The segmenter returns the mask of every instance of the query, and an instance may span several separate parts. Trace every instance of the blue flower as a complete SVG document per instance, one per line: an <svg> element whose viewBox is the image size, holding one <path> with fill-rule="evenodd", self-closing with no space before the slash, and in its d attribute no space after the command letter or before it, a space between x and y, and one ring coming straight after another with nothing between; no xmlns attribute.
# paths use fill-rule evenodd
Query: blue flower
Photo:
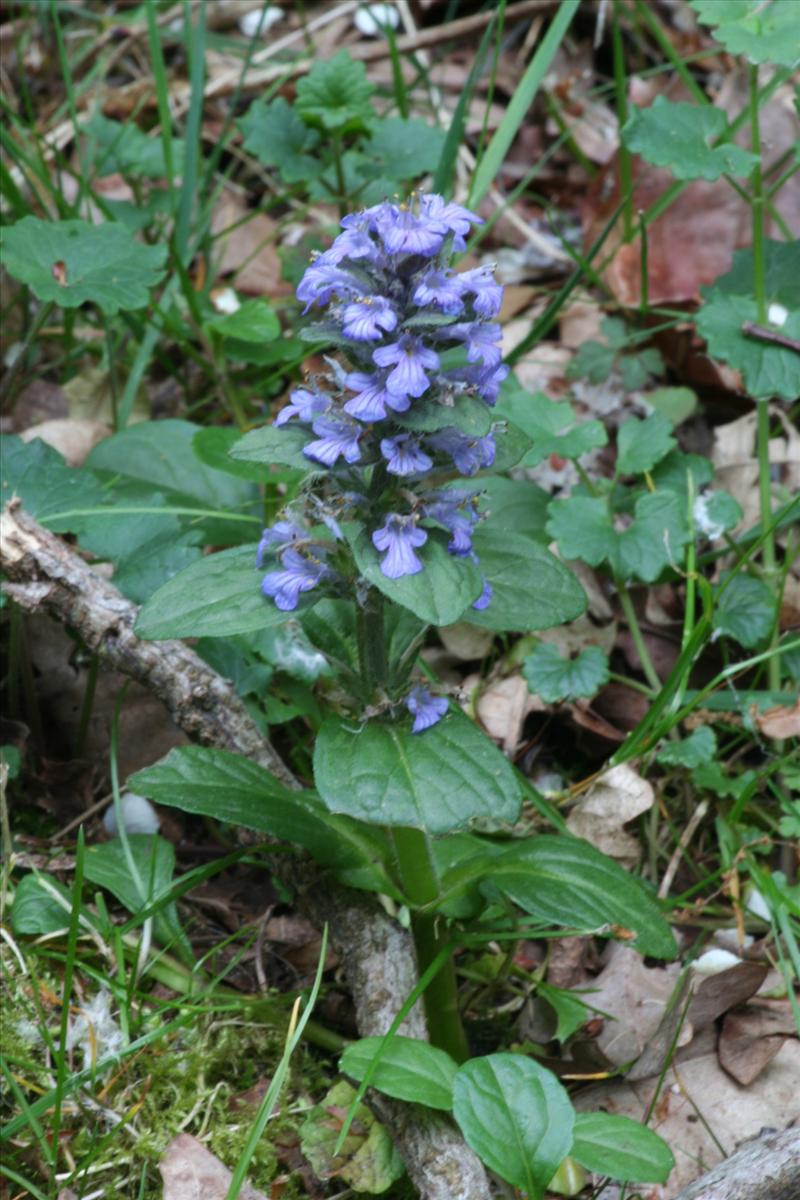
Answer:
<svg viewBox="0 0 800 1200"><path fill-rule="evenodd" d="M342 415L316 417L312 425L313 432L317 435L317 439L307 444L303 451L305 455L331 468L341 455L347 463L352 464L359 460L361 456L359 441L363 431L356 423Z"/></svg>
<svg viewBox="0 0 800 1200"><path fill-rule="evenodd" d="M406 334L401 337L399 341L376 349L373 353L373 360L378 366L387 367L396 364L386 380L387 389L399 395L417 397L421 396L431 384L425 370L435 370L439 365L439 357L434 351L425 346L420 338Z"/></svg>
<svg viewBox="0 0 800 1200"><path fill-rule="evenodd" d="M452 536L447 548L451 554L464 557L472 553L472 532L479 519L477 508L477 493L464 494L460 489L432 493L424 508L425 516L436 521L450 532Z"/></svg>
<svg viewBox="0 0 800 1200"><path fill-rule="evenodd" d="M480 317L489 318L497 316L501 308L504 288L496 281L491 266L482 266L462 273L458 276L460 284L464 292L473 295L473 308Z"/></svg>
<svg viewBox="0 0 800 1200"><path fill-rule="evenodd" d="M326 305L333 295L340 297L359 295L363 289L352 275L341 269L328 257L327 252L318 256L306 270L296 291L297 298L305 302L305 313L314 304Z"/></svg>
<svg viewBox="0 0 800 1200"><path fill-rule="evenodd" d="M345 216L340 223L345 232L337 236L326 254L331 262L338 263L346 258L357 260L363 257L373 262L381 255L374 241L369 235L373 222L365 213L358 213Z"/></svg>
<svg viewBox="0 0 800 1200"><path fill-rule="evenodd" d="M502 352L498 344L503 333L499 324L479 322L461 323L451 326L440 332L440 336L454 337L464 341L469 362L482 361L485 367L496 367L501 363Z"/></svg>
<svg viewBox="0 0 800 1200"><path fill-rule="evenodd" d="M387 418L386 405L398 412L406 411L410 406L411 401L406 397L388 391L386 384L386 372L368 374L361 372L351 372L345 378L346 386L359 394L344 404L344 411L362 421L370 422Z"/></svg>
<svg viewBox="0 0 800 1200"><path fill-rule="evenodd" d="M389 301L382 297L365 296L345 306L343 317L343 334L357 341L367 341L380 339L384 332L391 332L396 328L398 321L397 314Z"/></svg>
<svg viewBox="0 0 800 1200"><path fill-rule="evenodd" d="M434 697L423 685L416 685L406 698L406 707L414 718L412 733L419 733L436 724L446 713L448 709L448 701L442 697Z"/></svg>
<svg viewBox="0 0 800 1200"><path fill-rule="evenodd" d="M293 416L297 416L301 422L311 422L315 416L326 411L331 404L330 397L318 392L312 392L305 388L294 389L290 396L290 402L275 416L274 425L279 427L287 423Z"/></svg>
<svg viewBox="0 0 800 1200"><path fill-rule="evenodd" d="M256 564L260 567L266 554L273 552L277 553L307 536L306 531L289 518L277 521L273 526L264 529L257 549Z"/></svg>
<svg viewBox="0 0 800 1200"><path fill-rule="evenodd" d="M419 573L423 568L423 564L414 551L427 541L427 532L418 528L414 517L394 513L388 515L383 526L372 534L372 542L378 550L387 552L381 563L381 571L387 578L395 579L408 575Z"/></svg>
<svg viewBox="0 0 800 1200"><path fill-rule="evenodd" d="M473 212L454 202L447 202L438 194L432 193L422 196L420 203L420 211L430 220L443 223L448 232L454 233L453 248L460 252L466 249L465 237L469 233L471 224L484 224L483 219Z"/></svg>
<svg viewBox="0 0 800 1200"><path fill-rule="evenodd" d="M454 314L463 310L462 285L463 277L450 270L438 269L430 269L419 279L413 294L413 303L419 306L435 304L446 314Z"/></svg>
<svg viewBox="0 0 800 1200"><path fill-rule="evenodd" d="M330 575L330 570L322 559L306 557L295 549L289 548L283 551L281 559L284 569L270 572L263 579L261 589L266 596L273 598L277 607L283 611L291 611L297 607L300 593L310 591L325 577Z"/></svg>
<svg viewBox="0 0 800 1200"><path fill-rule="evenodd" d="M428 443L434 450L449 455L458 471L463 475L470 476L483 468L491 466L495 457L495 448L494 439L491 433L481 438L473 439L455 429L446 429L428 437Z"/></svg>
<svg viewBox="0 0 800 1200"><path fill-rule="evenodd" d="M479 611L486 609L490 604L493 594L491 585L484 577L483 585L483 589L481 594L476 601L473 601L472 608Z"/></svg>
<svg viewBox="0 0 800 1200"><path fill-rule="evenodd" d="M448 227L444 221L422 212L415 214L411 208L405 204L397 205L386 203L378 208L375 223L385 249L390 254L415 254L430 257L438 253L448 232Z"/></svg>
<svg viewBox="0 0 800 1200"><path fill-rule="evenodd" d="M380 447L381 453L387 461L387 469L389 473L399 476L411 475L429 470L433 465L433 460L421 450L418 438L410 434L401 434L391 438L381 439Z"/></svg>

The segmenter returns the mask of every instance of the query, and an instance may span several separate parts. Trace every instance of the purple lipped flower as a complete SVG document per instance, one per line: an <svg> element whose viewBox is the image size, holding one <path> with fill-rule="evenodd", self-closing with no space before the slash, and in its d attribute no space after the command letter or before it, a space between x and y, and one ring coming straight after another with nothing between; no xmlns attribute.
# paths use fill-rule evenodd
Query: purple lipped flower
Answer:
<svg viewBox="0 0 800 1200"><path fill-rule="evenodd" d="M452 491L444 491L431 494L429 501L424 507L425 516L436 521L451 533L451 539L447 548L450 554L462 557L472 554L472 532L479 519L476 493L464 493L456 489Z"/></svg>
<svg viewBox="0 0 800 1200"><path fill-rule="evenodd" d="M472 295L475 312L481 317L488 318L498 316L502 303L504 289L496 280L491 266L486 265L462 272L459 277L463 291Z"/></svg>
<svg viewBox="0 0 800 1200"><path fill-rule="evenodd" d="M487 608L491 601L493 592L491 585L488 580L484 578L483 589L480 596L473 603L471 607L476 610L481 611Z"/></svg>
<svg viewBox="0 0 800 1200"><path fill-rule="evenodd" d="M387 418L386 405L400 413L409 409L411 401L407 398L388 391L386 384L386 372L381 372L370 374L359 372L350 372L345 381L348 388L359 393L345 403L344 410L350 415L364 422L370 422Z"/></svg>
<svg viewBox="0 0 800 1200"><path fill-rule="evenodd" d="M342 269L328 256L328 251L316 257L306 270L296 290L297 297L306 304L303 312L307 312L312 305L317 304L326 305L333 295L342 298L359 295L363 289L354 276Z"/></svg>
<svg viewBox="0 0 800 1200"><path fill-rule="evenodd" d="M379 248L370 236L372 220L366 212L346 215L340 223L345 232L338 235L327 252L332 262L339 263L345 258L356 259L364 258L374 262L380 255Z"/></svg>
<svg viewBox="0 0 800 1200"><path fill-rule="evenodd" d="M397 313L389 301L383 297L366 296L352 302L345 307L343 317L343 332L346 336L358 341L367 341L380 339L384 332L391 332L396 328L398 321Z"/></svg>
<svg viewBox="0 0 800 1200"><path fill-rule="evenodd" d="M442 333L449 338L457 338L463 341L466 347L468 362L482 361L485 367L493 368L501 364L502 352L498 344L502 335L501 327L494 323L479 322L466 322L450 326Z"/></svg>
<svg viewBox="0 0 800 1200"><path fill-rule="evenodd" d="M290 403L284 406L276 416L274 420L274 426L279 427L287 423L293 416L297 416L301 422L311 422L314 417L326 411L330 405L330 398L322 393L311 391L305 388L297 388L290 395Z"/></svg>
<svg viewBox="0 0 800 1200"><path fill-rule="evenodd" d="M307 444L303 451L305 455L330 467L334 465L341 455L348 464L356 463L361 457L359 441L363 431L355 422L341 414L321 416L315 419L312 425L313 432L317 435L317 439Z"/></svg>
<svg viewBox="0 0 800 1200"><path fill-rule="evenodd" d="M423 685L416 685L405 699L406 707L414 718L412 733L420 733L434 725L445 715L448 709L448 700L443 697L434 697Z"/></svg>
<svg viewBox="0 0 800 1200"><path fill-rule="evenodd" d="M447 231L454 234L453 247L458 251L463 251L466 247L465 238L469 232L471 224L484 224L483 218L455 202L447 202L440 194L432 193L421 197L420 204L420 211L430 219L444 224Z"/></svg>
<svg viewBox="0 0 800 1200"><path fill-rule="evenodd" d="M399 476L405 476L429 470L433 465L433 461L420 447L418 438L410 434L401 434L391 438L385 438L381 440L380 447L381 453L387 461L387 469L389 473Z"/></svg>
<svg viewBox="0 0 800 1200"><path fill-rule="evenodd" d="M455 314L463 310L462 281L463 277L449 270L439 269L429 269L419 280L413 294L413 301L418 307L434 304L447 314Z"/></svg>
<svg viewBox="0 0 800 1200"><path fill-rule="evenodd" d="M496 404L501 384L509 374L510 369L504 362L496 366L483 368L479 373L475 383L476 390L486 403L492 407Z"/></svg>
<svg viewBox="0 0 800 1200"><path fill-rule="evenodd" d="M378 550L386 553L381 563L382 573L388 578L395 579L420 572L424 565L415 552L415 548L422 546L427 540L427 532L418 528L414 517L394 513L388 515L383 526L372 534L372 542Z"/></svg>
<svg viewBox="0 0 800 1200"><path fill-rule="evenodd" d="M438 253L448 232L448 225L442 220L424 212L416 213L406 204L397 205L386 202L380 209L375 218L376 227L386 251L390 254L415 254L430 257Z"/></svg>
<svg viewBox="0 0 800 1200"><path fill-rule="evenodd" d="M439 356L426 346L420 338L406 334L401 337L399 341L376 349L373 353L373 360L378 366L385 367L394 366L386 381L388 391L405 396L419 397L429 388L430 382L425 370L435 370L439 365Z"/></svg>
<svg viewBox="0 0 800 1200"><path fill-rule="evenodd" d="M481 438L473 439L456 429L448 428L429 436L428 445L436 451L449 455L458 471L463 475L471 476L479 470L492 465L495 457L495 443L491 432Z"/></svg>
<svg viewBox="0 0 800 1200"><path fill-rule="evenodd" d="M270 572L263 579L261 589L266 596L273 598L277 607L283 611L291 611L297 607L300 593L309 591L319 583L321 579L330 574L330 570L323 559L306 557L295 549L289 548L283 551L281 558L283 569Z"/></svg>
<svg viewBox="0 0 800 1200"><path fill-rule="evenodd" d="M278 520L273 526L264 529L257 549L256 563L259 568L262 564L264 557L267 553L279 553L285 548L294 544L307 536L306 531L292 520L288 519Z"/></svg>

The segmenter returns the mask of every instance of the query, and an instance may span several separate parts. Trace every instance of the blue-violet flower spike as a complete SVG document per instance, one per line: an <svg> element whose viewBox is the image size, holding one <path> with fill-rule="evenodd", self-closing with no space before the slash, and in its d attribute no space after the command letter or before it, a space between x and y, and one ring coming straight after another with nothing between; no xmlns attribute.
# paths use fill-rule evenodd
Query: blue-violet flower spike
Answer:
<svg viewBox="0 0 800 1200"><path fill-rule="evenodd" d="M311 422L314 417L326 411L330 405L330 398L318 392L312 392L304 388L294 389L290 396L290 403L284 406L276 416L274 420L274 425L279 427L287 423L293 416L297 416L301 422Z"/></svg>
<svg viewBox="0 0 800 1200"><path fill-rule="evenodd" d="M270 572L264 577L261 587L264 594L274 599L276 606L283 611L293 611L297 606L300 593L309 591L318 584L323 577L330 573L326 564L322 560L306 558L296 550L289 548L284 551L281 559L284 569Z"/></svg>
<svg viewBox="0 0 800 1200"><path fill-rule="evenodd" d="M317 435L317 439L306 445L303 451L305 455L331 468L341 455L349 465L359 460L361 456L359 440L363 430L353 422L342 416L322 416L315 419L312 425L313 432Z"/></svg>
<svg viewBox="0 0 800 1200"><path fill-rule="evenodd" d="M417 527L413 517L389 514L383 526L372 534L372 542L378 550L387 552L381 562L382 573L388 578L395 579L408 575L419 573L423 568L423 563L414 551L427 541L427 533Z"/></svg>
<svg viewBox="0 0 800 1200"><path fill-rule="evenodd" d="M448 701L442 697L434 697L424 686L416 685L406 699L406 707L414 718L412 733L420 733L434 725L444 716L448 709Z"/></svg>
<svg viewBox="0 0 800 1200"><path fill-rule="evenodd" d="M382 439L380 445L381 453L387 461L387 471L391 474L399 476L405 476L427 471L433 466L433 460L420 448L418 439L411 434L401 434L393 438Z"/></svg>
<svg viewBox="0 0 800 1200"><path fill-rule="evenodd" d="M387 379L386 384L388 391L405 396L419 397L428 389L430 382L425 370L435 370L439 365L439 357L434 351L425 346L421 339L405 334L398 342L376 349L373 353L373 360L378 366L387 367L396 364Z"/></svg>
<svg viewBox="0 0 800 1200"><path fill-rule="evenodd" d="M396 328L398 320L396 312L390 302L384 298L367 296L352 302L345 307L343 317L343 333L356 341L368 341L380 339L385 332L391 332Z"/></svg>

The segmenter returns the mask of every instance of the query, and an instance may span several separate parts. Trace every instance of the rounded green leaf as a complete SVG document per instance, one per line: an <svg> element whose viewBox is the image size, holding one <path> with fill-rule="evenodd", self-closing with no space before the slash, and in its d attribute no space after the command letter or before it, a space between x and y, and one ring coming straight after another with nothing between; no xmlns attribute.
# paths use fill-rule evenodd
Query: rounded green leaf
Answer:
<svg viewBox="0 0 800 1200"><path fill-rule="evenodd" d="M420 734L412 734L407 724L387 724L376 721L360 724L329 717L318 734L314 755L314 771L316 786L329 809L375 824L413 826L438 834L463 827L476 818L490 818L494 821L514 821L519 813L520 795L512 767L491 741L460 712L451 712L431 728Z"/></svg>
<svg viewBox="0 0 800 1200"><path fill-rule="evenodd" d="M281 329L277 314L261 299L250 299L241 304L235 312L223 313L215 316L206 322L207 327L226 338L230 338L245 342L261 343L271 341L279 336Z"/></svg>
<svg viewBox="0 0 800 1200"><path fill-rule="evenodd" d="M294 425L278 426L271 424L253 430L242 437L232 445L229 452L234 461L265 464L275 463L303 469L314 470L314 464L303 454L303 447L308 444L309 434Z"/></svg>
<svg viewBox="0 0 800 1200"><path fill-rule="evenodd" d="M283 612L260 591L260 583L265 570L256 567L256 544L236 547L204 557L177 574L153 594L140 611L135 629L139 637L151 640L192 637L221 636L250 632L285 622L298 614Z"/></svg>
<svg viewBox="0 0 800 1200"><path fill-rule="evenodd" d="M470 1060L459 1069L455 1079L453 1094L454 1116L467 1142L492 1171L537 1200L570 1150L575 1114L567 1092L552 1073L533 1060L517 1054L501 1053Z"/></svg>
<svg viewBox="0 0 800 1200"><path fill-rule="evenodd" d="M432 1108L450 1111L452 1104L453 1082L458 1068L452 1058L442 1050L420 1040L397 1035L385 1046L370 1077L370 1085L389 1096L409 1102L423 1104ZM368 1037L348 1046L341 1058L340 1065L343 1072L360 1082L364 1079L383 1041L382 1037Z"/></svg>
<svg viewBox="0 0 800 1200"><path fill-rule="evenodd" d="M0 232L4 267L13 277L29 286L39 300L53 302L63 307L77 307L86 302L93 302L109 315L146 306L150 298L150 291L162 278L167 245L147 245L140 242L121 224L110 222L95 225L82 220L48 221L28 216Z"/></svg>
<svg viewBox="0 0 800 1200"><path fill-rule="evenodd" d="M790 67L800 62L800 7L795 0L772 0L766 5L763 0L690 0L701 22L714 27L714 37L733 54L743 54L752 63L770 63Z"/></svg>
<svg viewBox="0 0 800 1200"><path fill-rule="evenodd" d="M574 659L562 656L557 646L542 641L526 659L523 665L523 674L531 690L548 703L594 696L609 679L608 659L599 646L587 646Z"/></svg>
<svg viewBox="0 0 800 1200"><path fill-rule="evenodd" d="M517 631L549 628L577 618L586 609L586 595L574 574L538 541L521 534L494 527L491 516L475 530L473 542L480 566L492 588L492 598L488 607L482 610L467 610L462 618L474 624L497 631Z"/></svg>
<svg viewBox="0 0 800 1200"><path fill-rule="evenodd" d="M728 120L723 110L710 105L702 106L696 103L670 101L663 96L657 96L649 108L635 108L622 133L623 139L629 149L653 164L668 167L678 179L695 179L716 180L723 174L747 176L758 161L755 155L732 143L711 144L724 134Z"/></svg>
<svg viewBox="0 0 800 1200"><path fill-rule="evenodd" d="M617 438L617 468L622 475L640 474L653 468L676 444L672 434L672 423L664 416L657 413L644 420L630 418L621 425Z"/></svg>
<svg viewBox="0 0 800 1200"><path fill-rule="evenodd" d="M590 1171L619 1180L644 1183L665 1183L676 1162L671 1150L664 1140L646 1126L623 1116L595 1113L577 1113L574 1128L574 1138L570 1155Z"/></svg>

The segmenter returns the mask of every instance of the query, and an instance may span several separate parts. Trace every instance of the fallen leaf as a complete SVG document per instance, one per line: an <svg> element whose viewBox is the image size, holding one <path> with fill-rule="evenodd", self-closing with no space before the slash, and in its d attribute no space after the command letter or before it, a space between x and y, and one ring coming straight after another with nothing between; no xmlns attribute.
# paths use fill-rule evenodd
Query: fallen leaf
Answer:
<svg viewBox="0 0 800 1200"><path fill-rule="evenodd" d="M169 1143L159 1167L164 1186L162 1200L226 1200L233 1175L202 1143L188 1133L181 1133ZM266 1200L265 1194L244 1182L239 1192L239 1200Z"/></svg>
<svg viewBox="0 0 800 1200"><path fill-rule="evenodd" d="M763 984L768 972L767 966L760 963L743 961L726 969L704 977L697 985L689 1007L687 1019L693 1030L698 1030L710 1024L725 1012L753 996Z"/></svg>
<svg viewBox="0 0 800 1200"><path fill-rule="evenodd" d="M634 866L640 856L641 848L637 839L623 829L624 825L652 807L655 797L652 786L627 764L621 764L604 773L590 788L571 811L567 819L567 825L571 833L588 841L598 849L628 867Z"/></svg>
<svg viewBox="0 0 800 1200"><path fill-rule="evenodd" d="M638 1058L657 1031L680 974L678 963L652 968L645 967L641 956L631 948L614 942L606 952L606 965L594 981L591 995L587 997L592 1006L609 1015L595 1041L611 1065L620 1066Z"/></svg>
<svg viewBox="0 0 800 1200"><path fill-rule="evenodd" d="M38 438L58 451L70 466L80 466L96 444L110 435L112 429L101 421L68 417L48 420L32 426L22 432L20 436L25 443Z"/></svg>
<svg viewBox="0 0 800 1200"><path fill-rule="evenodd" d="M787 1037L798 1034L790 1002L755 1001L736 1011L728 1012L724 1019L718 1045L719 1061L723 1068L741 1085L749 1087L778 1053Z"/></svg>
<svg viewBox="0 0 800 1200"><path fill-rule="evenodd" d="M486 630L466 622L461 622L450 626L440 628L438 632L440 639L448 652L459 661L471 661L483 659L493 644L494 636L491 630Z"/></svg>
<svg viewBox="0 0 800 1200"><path fill-rule="evenodd" d="M756 714L756 721L761 732L768 737L782 740L784 739L800 737L800 699L791 707L776 706Z"/></svg>
<svg viewBox="0 0 800 1200"><path fill-rule="evenodd" d="M760 505L758 483L759 468L756 450L757 438L757 413L754 411L735 421L715 428L711 459L716 471L716 486L729 492L740 505L743 515L738 525L729 531L733 535L758 523L760 519ZM800 492L800 433L778 406L770 406L770 415L781 423L785 436L769 439L769 458L771 467L789 493Z"/></svg>
<svg viewBox="0 0 800 1200"><path fill-rule="evenodd" d="M491 683L480 693L476 705L477 716L489 736L501 743L505 754L512 754L519 744L524 723L529 713L546 711L542 701L531 693L525 680L519 673ZM478 683L478 677L468 677L463 686L469 688L471 680Z"/></svg>
<svg viewBox="0 0 800 1200"><path fill-rule="evenodd" d="M275 246L277 223L264 213L251 211L238 193L229 188L223 191L211 219L211 232L215 237L214 262L215 278L225 275L231 275L237 289L249 295L285 296L292 293L291 286L281 278L281 263Z"/></svg>

